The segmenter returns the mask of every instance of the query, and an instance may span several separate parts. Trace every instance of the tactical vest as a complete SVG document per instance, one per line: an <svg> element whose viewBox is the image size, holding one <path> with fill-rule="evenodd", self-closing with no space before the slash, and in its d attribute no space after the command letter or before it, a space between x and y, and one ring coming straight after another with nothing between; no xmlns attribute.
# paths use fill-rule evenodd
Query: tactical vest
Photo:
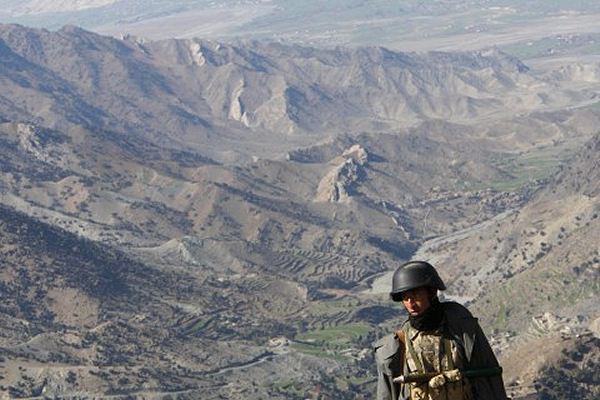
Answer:
<svg viewBox="0 0 600 400"><path fill-rule="evenodd" d="M410 395L410 400L473 400L472 390L467 379L463 377L458 368L464 368L464 363L460 353L452 340L444 336L441 329L428 332L418 331L407 324L403 327L406 350L405 354L407 367L410 373L440 373L428 381L420 383L409 383Z"/></svg>

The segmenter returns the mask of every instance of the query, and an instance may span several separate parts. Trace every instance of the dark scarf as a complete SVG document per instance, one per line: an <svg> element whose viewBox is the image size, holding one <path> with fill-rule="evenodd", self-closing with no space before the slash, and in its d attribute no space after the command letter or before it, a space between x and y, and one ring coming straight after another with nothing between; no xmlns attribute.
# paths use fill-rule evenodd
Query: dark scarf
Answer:
<svg viewBox="0 0 600 400"><path fill-rule="evenodd" d="M443 319L444 314L442 305L437 297L433 298L430 306L422 315L416 316L409 316L409 322L411 326L415 329L419 331L431 331L435 330L440 327Z"/></svg>

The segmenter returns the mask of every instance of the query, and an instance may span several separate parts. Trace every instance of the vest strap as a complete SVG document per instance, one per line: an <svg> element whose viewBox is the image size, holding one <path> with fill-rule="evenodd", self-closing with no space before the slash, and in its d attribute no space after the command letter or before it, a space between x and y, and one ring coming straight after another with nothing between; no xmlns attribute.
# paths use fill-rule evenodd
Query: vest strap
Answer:
<svg viewBox="0 0 600 400"><path fill-rule="evenodd" d="M450 339L446 338L442 341L444 341L444 350L446 355L448 370L454 370L455 368L452 353L452 348Z"/></svg>
<svg viewBox="0 0 600 400"><path fill-rule="evenodd" d="M417 355L412 343L412 340L410 336L410 330L409 332L410 327L406 326L405 331L405 335L406 343L405 343L407 351L415 364L416 368L417 368L417 372L422 373L426 372L425 371L424 367L420 359Z"/></svg>

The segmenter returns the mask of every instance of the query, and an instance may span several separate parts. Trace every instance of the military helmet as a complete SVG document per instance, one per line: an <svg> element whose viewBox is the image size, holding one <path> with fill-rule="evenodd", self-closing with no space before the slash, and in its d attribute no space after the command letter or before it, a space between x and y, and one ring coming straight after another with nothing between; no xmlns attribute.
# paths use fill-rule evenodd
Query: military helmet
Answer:
<svg viewBox="0 0 600 400"><path fill-rule="evenodd" d="M392 290L390 294L393 301L401 301L401 293L410 290L422 287L432 287L441 290L445 290L446 287L433 266L427 262L423 261L412 261L404 264L397 268L393 275L392 282Z"/></svg>

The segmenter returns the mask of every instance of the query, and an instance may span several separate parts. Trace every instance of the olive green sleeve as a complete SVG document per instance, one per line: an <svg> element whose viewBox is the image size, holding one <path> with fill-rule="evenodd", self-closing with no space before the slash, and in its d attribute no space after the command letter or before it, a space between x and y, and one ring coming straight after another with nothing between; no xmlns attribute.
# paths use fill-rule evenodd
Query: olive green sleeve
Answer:
<svg viewBox="0 0 600 400"><path fill-rule="evenodd" d="M388 335L374 343L374 356L377 368L377 387L376 400L396 400L404 398L400 394L400 385L393 382L393 378L401 374L403 366L398 363L397 357L399 353L399 343L395 335Z"/></svg>

